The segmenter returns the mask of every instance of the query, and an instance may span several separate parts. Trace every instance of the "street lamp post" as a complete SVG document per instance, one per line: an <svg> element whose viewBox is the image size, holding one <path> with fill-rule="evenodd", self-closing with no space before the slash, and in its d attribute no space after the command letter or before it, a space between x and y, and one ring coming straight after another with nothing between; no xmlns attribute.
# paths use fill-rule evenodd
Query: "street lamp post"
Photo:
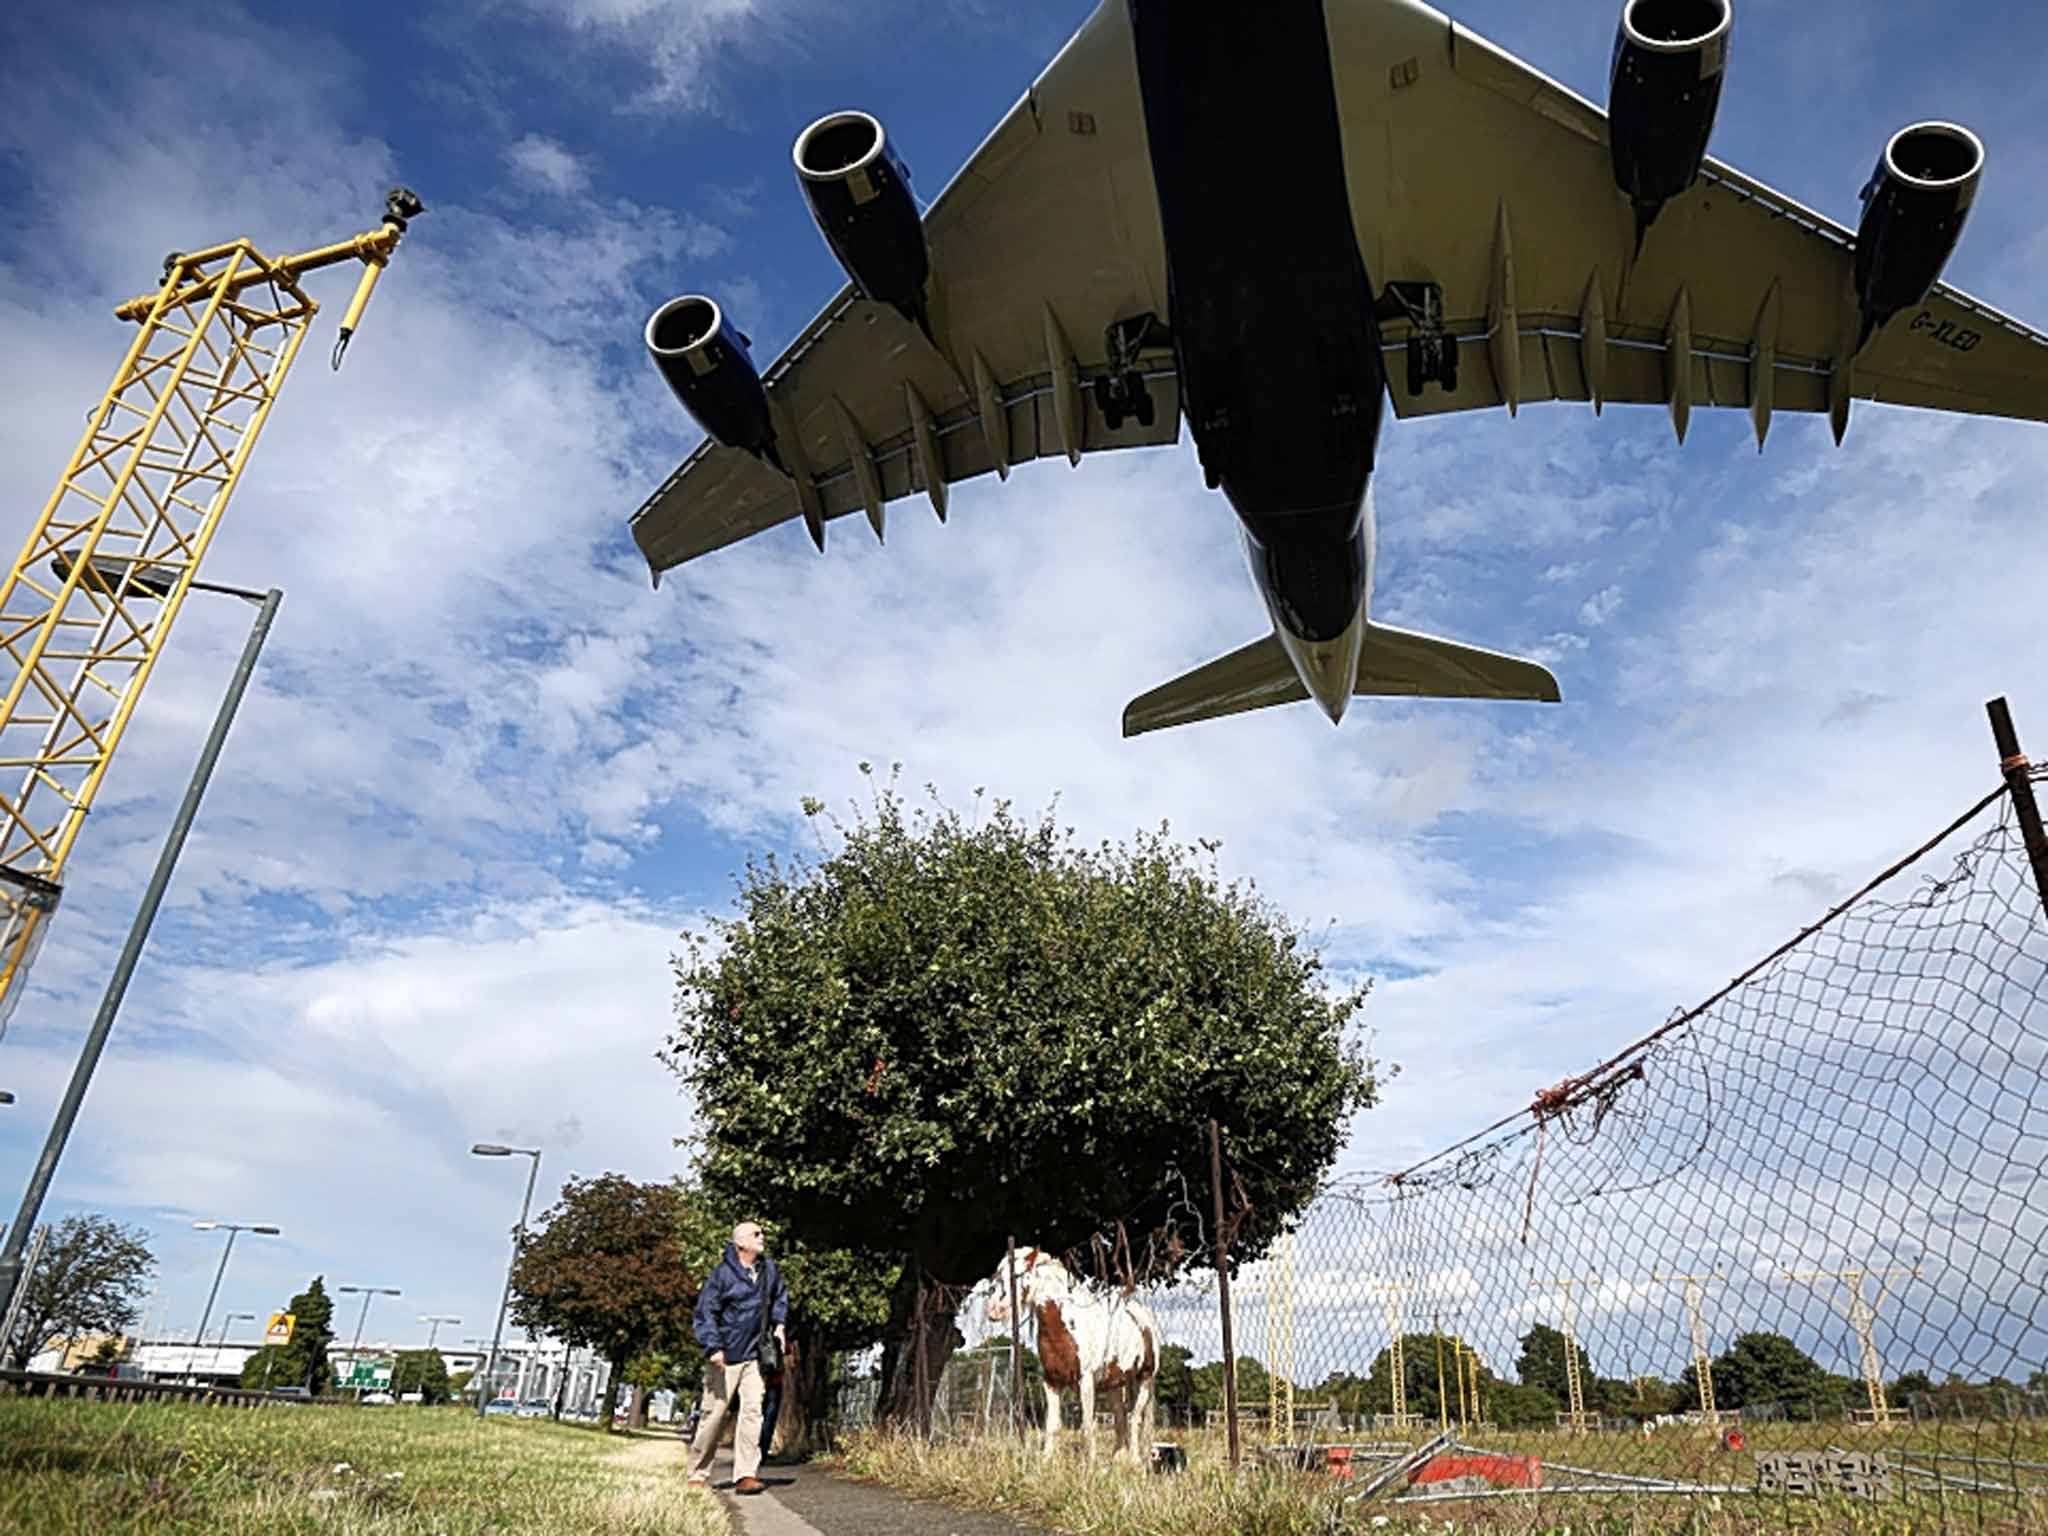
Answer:
<svg viewBox="0 0 2048 1536"><path fill-rule="evenodd" d="M531 1160L529 1175L518 1226L515 1231L512 1260L508 1264L505 1284L485 1374L485 1389L479 1391L478 1418L484 1418L486 1403L484 1392L491 1386L495 1373L496 1362L518 1252L524 1236L542 1150L479 1143L472 1147L473 1155L488 1157L528 1156Z"/></svg>
<svg viewBox="0 0 2048 1536"><path fill-rule="evenodd" d="M371 1302L376 1294L395 1296L403 1294L399 1288L370 1286L341 1285L336 1288L339 1294L361 1294L364 1298L350 1352L351 1360L351 1375L356 1374L360 1368L360 1340ZM358 1403L362 1400L363 1390L359 1384L356 1389Z"/></svg>
<svg viewBox="0 0 2048 1536"><path fill-rule="evenodd" d="M5 1311L22 1278L24 1247L32 1231L177 862L283 596L276 588L262 594L194 580L188 588L235 596L260 605L258 613L112 973L12 1225L0 1247L0 1313ZM139 567L129 579L146 590L149 582Z"/></svg>
<svg viewBox="0 0 2048 1536"><path fill-rule="evenodd" d="M443 1324L460 1325L461 1318L450 1315L429 1315L420 1317L418 1321L430 1324L430 1335L426 1348L430 1351L434 1349L439 1326Z"/></svg>
<svg viewBox="0 0 2048 1536"><path fill-rule="evenodd" d="M225 1344L225 1339L235 1320L255 1320L257 1315L246 1313L230 1313L225 1316L221 1332L217 1340L213 1358L213 1367L210 1374L217 1377L220 1373L220 1356Z"/></svg>
<svg viewBox="0 0 2048 1536"><path fill-rule="evenodd" d="M193 1229L201 1231L226 1230L229 1234L203 1314L201 1323L194 1339L194 1348L203 1347L203 1338L225 1269L237 1236L244 1231L262 1235L279 1235L281 1229L274 1225L228 1223L206 1220L193 1222ZM186 1379L189 1384L193 1379L192 1362L188 1356Z"/></svg>

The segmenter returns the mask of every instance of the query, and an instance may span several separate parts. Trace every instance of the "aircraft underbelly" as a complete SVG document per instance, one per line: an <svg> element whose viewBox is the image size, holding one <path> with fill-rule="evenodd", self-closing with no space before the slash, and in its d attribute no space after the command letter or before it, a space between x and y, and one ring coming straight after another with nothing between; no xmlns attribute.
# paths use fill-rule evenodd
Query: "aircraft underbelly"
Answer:
<svg viewBox="0 0 2048 1536"><path fill-rule="evenodd" d="M1239 8L1128 0L1166 251L1170 304L1185 412L1209 481L1224 490L1244 524L1253 570L1280 627L1306 643L1331 643L1351 629L1364 601L1368 562L1359 518L1386 398L1371 282L1355 226L1324 6L1310 2Z"/></svg>

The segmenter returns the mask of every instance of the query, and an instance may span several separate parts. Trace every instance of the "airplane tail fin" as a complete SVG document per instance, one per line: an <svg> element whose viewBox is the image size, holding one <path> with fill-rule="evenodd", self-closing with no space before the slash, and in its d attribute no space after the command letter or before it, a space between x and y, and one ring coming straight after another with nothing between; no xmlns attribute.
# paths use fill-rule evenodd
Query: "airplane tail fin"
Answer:
<svg viewBox="0 0 2048 1536"><path fill-rule="evenodd" d="M1368 622L1354 695L1517 700L1558 702L1561 696L1555 676L1537 662L1405 630ZM1271 634L1133 699L1123 714L1123 734L1127 737L1237 713L1307 700L1309 695L1277 637Z"/></svg>

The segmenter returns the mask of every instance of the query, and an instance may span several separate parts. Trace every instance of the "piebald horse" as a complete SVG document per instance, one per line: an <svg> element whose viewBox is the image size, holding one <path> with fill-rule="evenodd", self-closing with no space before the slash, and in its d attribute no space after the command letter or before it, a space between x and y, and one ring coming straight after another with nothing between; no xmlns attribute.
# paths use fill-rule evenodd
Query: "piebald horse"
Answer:
<svg viewBox="0 0 2048 1536"><path fill-rule="evenodd" d="M1078 1391L1082 1430L1090 1458L1094 1456L1093 1418L1097 1392L1107 1393L1116 1418L1116 1453L1144 1466L1149 1454L1135 1442L1149 1433L1160 1333L1151 1310L1128 1295L1107 1299L1084 1288L1060 1262L1034 1246L1016 1252L1016 1286L1020 1309L1035 1316L1046 1399L1045 1457L1052 1457L1061 1423L1061 1392ZM1009 1320L1009 1271L1007 1262L994 1276L996 1295L986 1310L991 1322Z"/></svg>

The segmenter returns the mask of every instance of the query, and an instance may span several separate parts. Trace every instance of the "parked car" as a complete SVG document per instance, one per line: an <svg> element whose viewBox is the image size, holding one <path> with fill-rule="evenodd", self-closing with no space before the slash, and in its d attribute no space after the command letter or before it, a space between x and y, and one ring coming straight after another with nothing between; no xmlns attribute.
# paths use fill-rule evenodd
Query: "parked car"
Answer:
<svg viewBox="0 0 2048 1536"><path fill-rule="evenodd" d="M512 1415L519 1412L520 1406L515 1400L508 1398L498 1398L487 1403L484 1410L485 1415Z"/></svg>
<svg viewBox="0 0 2048 1536"><path fill-rule="evenodd" d="M374 1391L364 1395L360 1401L363 1406L385 1406L394 1405L396 1400L390 1393L383 1391Z"/></svg>
<svg viewBox="0 0 2048 1536"><path fill-rule="evenodd" d="M552 1405L550 1400L537 1398L527 1400L517 1406L517 1416L523 1418L547 1418L552 1416Z"/></svg>

